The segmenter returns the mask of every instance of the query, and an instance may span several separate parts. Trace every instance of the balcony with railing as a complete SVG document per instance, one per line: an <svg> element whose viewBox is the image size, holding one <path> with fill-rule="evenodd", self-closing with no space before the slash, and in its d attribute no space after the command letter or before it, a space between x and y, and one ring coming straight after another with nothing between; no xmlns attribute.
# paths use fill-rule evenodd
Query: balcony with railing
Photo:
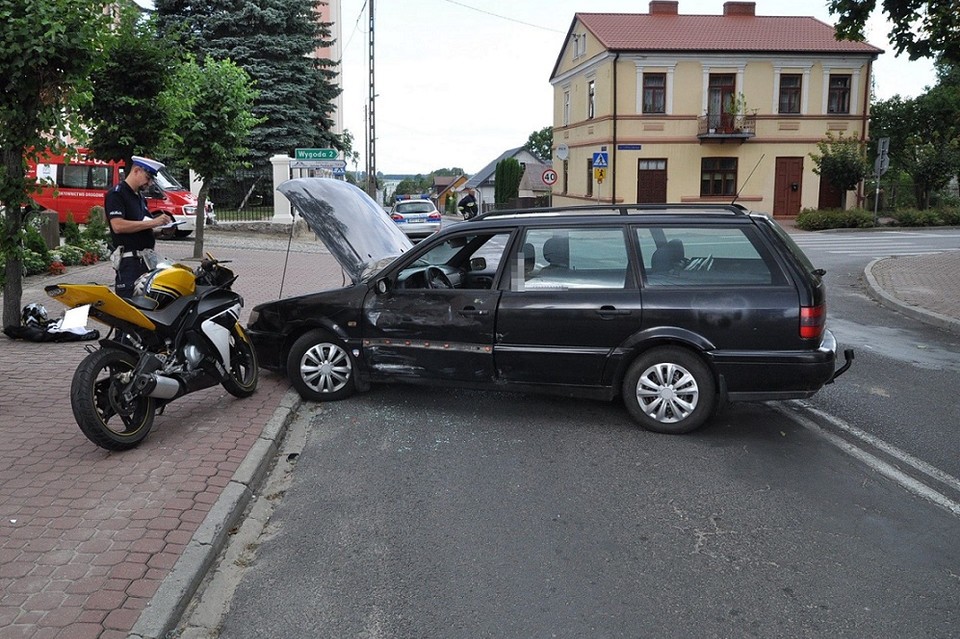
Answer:
<svg viewBox="0 0 960 639"><path fill-rule="evenodd" d="M698 117L698 137L701 142L735 140L743 141L755 137L757 116L752 114L709 113Z"/></svg>

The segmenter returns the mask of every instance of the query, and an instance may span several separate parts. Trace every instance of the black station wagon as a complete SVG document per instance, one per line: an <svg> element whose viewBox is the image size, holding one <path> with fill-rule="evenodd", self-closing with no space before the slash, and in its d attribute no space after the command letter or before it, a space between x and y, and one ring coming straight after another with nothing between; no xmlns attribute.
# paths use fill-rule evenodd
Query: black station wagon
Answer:
<svg viewBox="0 0 960 639"><path fill-rule="evenodd" d="M823 271L817 270L779 225L765 215L750 213L735 205L632 205L499 211L449 226L415 246L365 193L343 181L304 177L279 186L353 281L349 286L259 305L252 312L248 326L261 366L285 372L302 397L311 400L340 400L377 382L405 382L517 391L534 391L603 399L622 398L629 413L643 428L666 433L689 432L704 423L724 401L807 398L849 366L853 351L846 351L847 363L836 371L837 342L827 329Z"/></svg>

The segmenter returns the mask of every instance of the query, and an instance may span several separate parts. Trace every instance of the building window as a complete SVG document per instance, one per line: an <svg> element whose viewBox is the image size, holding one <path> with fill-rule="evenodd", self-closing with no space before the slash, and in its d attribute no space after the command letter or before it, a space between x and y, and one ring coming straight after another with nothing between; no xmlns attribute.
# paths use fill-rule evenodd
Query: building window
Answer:
<svg viewBox="0 0 960 639"><path fill-rule="evenodd" d="M780 78L779 113L784 114L800 114L802 76L799 74L782 74Z"/></svg>
<svg viewBox="0 0 960 639"><path fill-rule="evenodd" d="M587 160L587 180L586 195L589 199L593 194L593 166L592 157Z"/></svg>
<svg viewBox="0 0 960 639"><path fill-rule="evenodd" d="M569 188L569 173L568 160L563 160L562 165L563 176L562 189L562 193L567 195Z"/></svg>
<svg viewBox="0 0 960 639"><path fill-rule="evenodd" d="M573 59L575 60L586 53L586 34L573 34L573 46L572 50L573 54Z"/></svg>
<svg viewBox="0 0 960 639"><path fill-rule="evenodd" d="M737 174L737 158L701 158L701 196L732 196L736 194Z"/></svg>
<svg viewBox="0 0 960 639"><path fill-rule="evenodd" d="M666 73L643 73L643 100L642 107L643 113L665 113L666 95Z"/></svg>
<svg viewBox="0 0 960 639"><path fill-rule="evenodd" d="M831 74L829 80L828 113L833 114L846 114L850 113L850 99L851 75L835 75Z"/></svg>
<svg viewBox="0 0 960 639"><path fill-rule="evenodd" d="M563 105L562 122L564 126L569 125L570 121L570 90L565 90L563 94Z"/></svg>
<svg viewBox="0 0 960 639"><path fill-rule="evenodd" d="M588 90L587 119L592 119L595 115L595 80L590 80L588 83Z"/></svg>

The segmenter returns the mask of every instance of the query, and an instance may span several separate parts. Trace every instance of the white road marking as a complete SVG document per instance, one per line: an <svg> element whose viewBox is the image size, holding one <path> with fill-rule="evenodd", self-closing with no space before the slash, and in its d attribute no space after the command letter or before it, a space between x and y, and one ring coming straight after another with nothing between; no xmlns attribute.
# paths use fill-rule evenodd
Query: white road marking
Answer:
<svg viewBox="0 0 960 639"><path fill-rule="evenodd" d="M802 426L820 436L877 472L892 480L910 492L933 503L960 519L960 503L952 499L843 438L826 430L797 410L789 410L786 406L772 405L776 410L798 422ZM804 401L792 401L785 404L807 411L828 422L833 426L862 441L880 450L920 473L953 489L960 492L960 480L861 430L836 417L819 410Z"/></svg>

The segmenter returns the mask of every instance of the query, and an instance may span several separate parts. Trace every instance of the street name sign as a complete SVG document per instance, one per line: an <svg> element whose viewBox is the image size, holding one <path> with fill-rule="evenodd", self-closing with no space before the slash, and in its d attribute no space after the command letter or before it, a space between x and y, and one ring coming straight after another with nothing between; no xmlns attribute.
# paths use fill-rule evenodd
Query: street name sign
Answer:
<svg viewBox="0 0 960 639"><path fill-rule="evenodd" d="M296 148L295 151L294 159L299 160L334 160L338 157L339 153L336 149L328 148Z"/></svg>

